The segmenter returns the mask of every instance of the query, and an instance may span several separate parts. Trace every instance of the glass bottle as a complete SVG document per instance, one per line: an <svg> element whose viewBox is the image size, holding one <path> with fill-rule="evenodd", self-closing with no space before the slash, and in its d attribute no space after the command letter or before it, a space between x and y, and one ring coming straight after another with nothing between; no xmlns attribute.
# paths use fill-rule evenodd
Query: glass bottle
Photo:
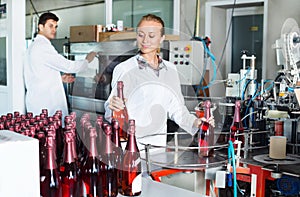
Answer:
<svg viewBox="0 0 300 197"><path fill-rule="evenodd" d="M122 187L121 194L127 196L137 196L141 194L142 179L141 168L141 164L140 153L137 144L135 134L135 121L130 119L129 124L128 135L128 139L125 150L122 165Z"/></svg>
<svg viewBox="0 0 300 197"><path fill-rule="evenodd" d="M105 146L105 135L103 129L102 130L103 124L103 117L99 115L96 120L95 125L98 137L98 152L101 156L101 152L102 153Z"/></svg>
<svg viewBox="0 0 300 197"><path fill-rule="evenodd" d="M53 121L52 125L54 126L56 134L57 153L57 158L58 156L59 161L62 161L62 157L63 153L64 145L63 139L64 135L63 133L64 131L62 127L62 120L60 120L59 116L56 116Z"/></svg>
<svg viewBox="0 0 300 197"><path fill-rule="evenodd" d="M111 138L112 132L112 127L109 125L107 125L104 130L105 138L105 145L101 155L101 170L102 184L103 196L110 197L116 197L118 194L117 176L116 161L115 156L113 151L112 136Z"/></svg>
<svg viewBox="0 0 300 197"><path fill-rule="evenodd" d="M121 189L122 187L121 179L122 175L122 172L121 167L122 169L123 152L119 135L119 129L120 131L119 123L117 120L113 119L112 122L112 134L113 150L116 160L117 176L118 184L118 188Z"/></svg>
<svg viewBox="0 0 300 197"><path fill-rule="evenodd" d="M89 155L90 139L90 129L96 127L93 127L90 121L88 119L87 123L86 121L84 125L85 141L83 141L84 146L82 147L84 148L82 154L81 158L80 159L83 166L83 163ZM97 135L97 130L96 132L96 137ZM97 137L96 138L97 140ZM97 153L98 155L98 152Z"/></svg>
<svg viewBox="0 0 300 197"><path fill-rule="evenodd" d="M26 117L30 119L31 118L33 118L33 113L31 112L27 112L26 115Z"/></svg>
<svg viewBox="0 0 300 197"><path fill-rule="evenodd" d="M36 128L38 127L35 125L30 125L28 126L29 132L29 137L36 138L37 138L37 133L38 133Z"/></svg>
<svg viewBox="0 0 300 197"><path fill-rule="evenodd" d="M80 120L80 135L79 135L81 142L79 149L80 150L79 153L79 157L82 158L83 158L86 152L87 152L86 149L86 143L87 139L86 141L87 136L86 135L85 126L86 122L88 122L87 118L83 116L82 117Z"/></svg>
<svg viewBox="0 0 300 197"><path fill-rule="evenodd" d="M48 109L45 109L45 108L41 110L42 112L43 115L44 113L45 117L48 117Z"/></svg>
<svg viewBox="0 0 300 197"><path fill-rule="evenodd" d="M56 161L56 153L55 149L56 145L53 136L47 136L46 139L46 161L43 169L41 170L40 175L40 188L41 196L44 197L60 197L61 195L61 183L59 178L59 174Z"/></svg>
<svg viewBox="0 0 300 197"><path fill-rule="evenodd" d="M72 151L73 157L77 166L77 170L78 182L77 188L81 189L80 190L80 194L83 194L83 187L82 176L81 167L82 163L77 153L78 151L76 141L77 134L76 136L76 130L73 128L72 128L68 131L72 133L72 135L73 139L71 145L72 143Z"/></svg>
<svg viewBox="0 0 300 197"><path fill-rule="evenodd" d="M5 126L4 127L4 122L0 122L0 130L4 130Z"/></svg>
<svg viewBox="0 0 300 197"><path fill-rule="evenodd" d="M214 150L213 148L209 148L214 145L214 131L213 127L207 122L205 121L204 120L200 126L200 128L198 134L198 148L199 146L198 152L199 156L213 156ZM204 117L208 120L211 116L211 102L208 100L207 99L204 103Z"/></svg>
<svg viewBox="0 0 300 197"><path fill-rule="evenodd" d="M60 173L61 177L62 189L63 197L79 197L80 195L80 190L78 182L77 165L75 161L74 154L73 145L74 139L74 135L71 131L66 131L64 134L65 147L64 149L63 162L61 166L60 167Z"/></svg>
<svg viewBox="0 0 300 197"><path fill-rule="evenodd" d="M46 140L45 133L40 131L40 132L37 133L37 138L39 141L39 159L40 169L43 169L46 161L46 150L45 146ZM29 134L30 136L30 132L29 130Z"/></svg>
<svg viewBox="0 0 300 197"><path fill-rule="evenodd" d="M124 81L118 81L117 84L117 96L124 101L124 106L125 106L123 110L117 111L113 111L112 117L117 120L118 120L120 129L120 133L119 133L121 141L126 141L128 136L126 132L128 128L128 114L127 109L125 105L123 90L124 85L123 82Z"/></svg>
<svg viewBox="0 0 300 197"><path fill-rule="evenodd" d="M20 116L20 112L18 111L14 111L13 116L15 118L19 117Z"/></svg>
<svg viewBox="0 0 300 197"><path fill-rule="evenodd" d="M100 162L98 158L97 159L98 154L97 149L97 144L96 139L97 135L95 127L92 127L88 130L90 130L90 134L89 153L88 157L86 159L83 164L82 169L82 177L84 184L85 189L87 197L96 197L101 196L102 192L102 187L99 187L103 184L102 183L100 175Z"/></svg>
<svg viewBox="0 0 300 197"><path fill-rule="evenodd" d="M233 144L235 149L237 148L237 144L233 142L235 142L237 140L242 142L241 147L243 147L244 141L244 136L243 134L244 130L243 125L241 119L240 113L241 109L241 101L239 100L238 99L235 103L235 110L233 120L233 122L230 128L229 139L235 144Z"/></svg>
<svg viewBox="0 0 300 197"><path fill-rule="evenodd" d="M13 114L11 113L7 113L7 115L6 115L8 120L11 120L13 116Z"/></svg>

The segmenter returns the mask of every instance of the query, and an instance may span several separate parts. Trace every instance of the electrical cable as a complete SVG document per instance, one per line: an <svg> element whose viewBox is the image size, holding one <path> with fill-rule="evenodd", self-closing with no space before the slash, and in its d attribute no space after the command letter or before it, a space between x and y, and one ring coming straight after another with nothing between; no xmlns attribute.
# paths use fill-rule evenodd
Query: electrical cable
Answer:
<svg viewBox="0 0 300 197"><path fill-rule="evenodd" d="M229 36L231 29L233 19L233 15L236 4L236 0L234 0L233 6L232 9L231 17L229 26L227 32L226 38L222 52L222 53L218 66L217 70L219 70L219 68L221 64L225 53L225 49L226 49L229 37Z"/></svg>
<svg viewBox="0 0 300 197"><path fill-rule="evenodd" d="M39 17L39 15L32 1L33 0L29 0L34 11L37 16Z"/></svg>

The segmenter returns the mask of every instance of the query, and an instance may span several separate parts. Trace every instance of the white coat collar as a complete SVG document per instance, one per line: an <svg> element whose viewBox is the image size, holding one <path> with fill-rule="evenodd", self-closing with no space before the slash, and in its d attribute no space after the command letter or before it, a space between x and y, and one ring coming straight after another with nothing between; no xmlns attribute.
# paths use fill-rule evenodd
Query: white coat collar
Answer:
<svg viewBox="0 0 300 197"><path fill-rule="evenodd" d="M37 34L36 38L33 40L39 40L39 39L47 41L50 45L51 44L50 40L43 35L39 34Z"/></svg>

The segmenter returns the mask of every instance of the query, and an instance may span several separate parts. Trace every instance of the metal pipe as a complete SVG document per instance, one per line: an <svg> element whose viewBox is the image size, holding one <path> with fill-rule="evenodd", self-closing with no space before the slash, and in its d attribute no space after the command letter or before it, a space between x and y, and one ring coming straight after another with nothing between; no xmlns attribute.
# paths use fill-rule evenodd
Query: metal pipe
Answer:
<svg viewBox="0 0 300 197"><path fill-rule="evenodd" d="M194 31L194 37L200 37L200 31L199 33L200 29L200 0L197 0L196 5L196 17Z"/></svg>
<svg viewBox="0 0 300 197"><path fill-rule="evenodd" d="M150 156L150 144L146 144L148 145L145 145L145 151L146 161L147 173L150 177L151 173L151 169Z"/></svg>

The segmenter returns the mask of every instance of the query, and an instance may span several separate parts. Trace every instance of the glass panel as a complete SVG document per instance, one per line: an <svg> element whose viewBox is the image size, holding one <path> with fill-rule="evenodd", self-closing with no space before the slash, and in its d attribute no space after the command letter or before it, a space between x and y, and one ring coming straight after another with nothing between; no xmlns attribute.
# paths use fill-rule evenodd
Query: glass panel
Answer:
<svg viewBox="0 0 300 197"><path fill-rule="evenodd" d="M7 85L7 72L6 55L6 37L0 37L0 85L5 86Z"/></svg>
<svg viewBox="0 0 300 197"><path fill-rule="evenodd" d="M256 57L255 63L255 67L257 70L257 80L260 81L262 77L262 55L263 33L263 14L259 15L253 15L237 16L233 17L232 24L232 72L239 72L242 66L242 61L241 57L242 55L241 51L247 51L247 56L254 54ZM250 63L247 61L247 65Z"/></svg>
<svg viewBox="0 0 300 197"><path fill-rule="evenodd" d="M116 24L118 19L119 20L123 20L123 23L124 27L134 27L134 29L141 18L141 17L149 13L154 14L162 18L163 19L165 24L166 30L166 34L168 34L172 33L167 30L168 29L173 29L173 0L163 0L165 1L157 0L150 0L152 1L146 0L114 0L113 3L113 23Z"/></svg>

